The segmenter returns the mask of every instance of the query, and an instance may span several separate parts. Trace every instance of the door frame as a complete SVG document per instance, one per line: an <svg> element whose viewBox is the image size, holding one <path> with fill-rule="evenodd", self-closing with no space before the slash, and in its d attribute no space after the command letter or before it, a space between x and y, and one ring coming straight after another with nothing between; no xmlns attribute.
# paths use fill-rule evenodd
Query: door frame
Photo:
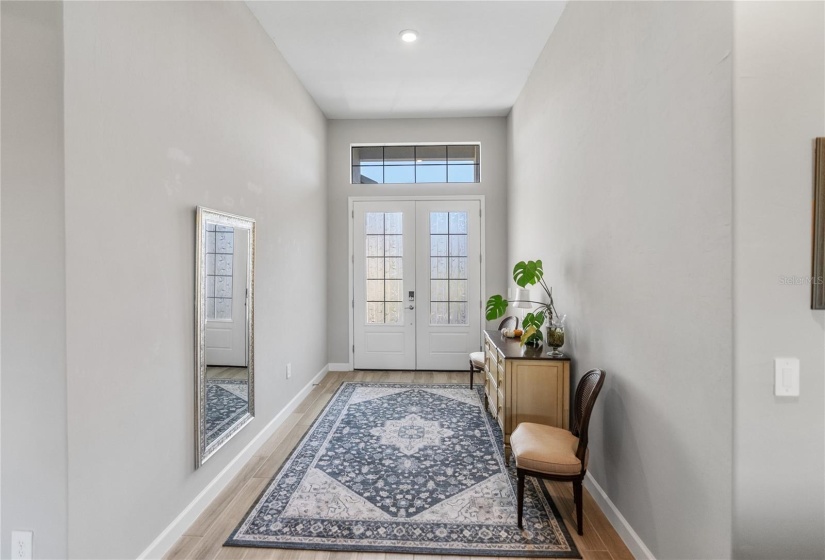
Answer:
<svg viewBox="0 0 825 560"><path fill-rule="evenodd" d="M481 336L486 324L484 309L484 294L486 294L486 245L485 241L486 225L486 218L485 195L435 195L431 196L423 195L398 195L394 196L348 196L348 212L351 216L348 220L348 292L351 302L348 308L348 329L349 333L348 342L348 371L352 371L354 366L354 234L354 202L370 202L391 201L395 202L410 201L478 201L481 210L479 239L480 243L480 313L479 352L481 348Z"/></svg>

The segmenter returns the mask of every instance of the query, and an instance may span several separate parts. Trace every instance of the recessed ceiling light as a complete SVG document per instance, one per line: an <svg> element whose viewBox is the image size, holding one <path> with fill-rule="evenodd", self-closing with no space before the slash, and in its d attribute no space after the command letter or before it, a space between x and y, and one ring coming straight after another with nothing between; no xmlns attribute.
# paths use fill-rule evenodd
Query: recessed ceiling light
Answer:
<svg viewBox="0 0 825 560"><path fill-rule="evenodd" d="M410 43L416 41L418 37L418 33L413 30L404 30L399 33L402 41Z"/></svg>

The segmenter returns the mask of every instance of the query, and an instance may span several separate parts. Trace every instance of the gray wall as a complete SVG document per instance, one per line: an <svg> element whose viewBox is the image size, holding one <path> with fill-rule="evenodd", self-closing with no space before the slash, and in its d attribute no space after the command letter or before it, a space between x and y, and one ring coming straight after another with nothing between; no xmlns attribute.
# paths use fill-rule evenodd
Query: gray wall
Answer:
<svg viewBox="0 0 825 560"><path fill-rule="evenodd" d="M430 195L485 195L486 215L486 294L501 293L506 289L507 270L505 266L506 258L506 118L455 118L451 119L409 119L329 120L328 153L329 200L328 205L329 226L328 245L329 278L327 287L329 306L328 335L329 363L348 363L350 358L348 346L350 295L348 291L348 196ZM477 184L356 185L350 184L350 145L360 143L415 143L420 142L481 142L481 182Z"/></svg>
<svg viewBox="0 0 825 560"><path fill-rule="evenodd" d="M66 269L68 389L69 555L79 558L124 558L137 556L326 363L325 307L326 281L326 120L243 2L69 2L64 6L65 38ZM194 317L195 205L202 205L255 218L258 224L256 286L256 419L200 469L193 472ZM285 380L285 363L293 363L293 378ZM314 320L319 331L307 337Z"/></svg>
<svg viewBox="0 0 825 560"><path fill-rule="evenodd" d="M35 530L34 550L36 558L62 558L67 553L67 487L65 306L63 116L63 8L60 3L2 2L2 77L0 81L2 104L2 162L2 232L2 275L0 283L3 299L1 348L2 394L0 488L2 503L0 557L10 557L10 534L13 529Z"/></svg>
<svg viewBox="0 0 825 560"><path fill-rule="evenodd" d="M825 487L825 380L825 312L810 310L810 284L782 284L782 278L811 276L812 142L816 136L825 136L825 5L821 2L741 2L734 6L734 241L735 386L734 555L740 558L825 558ZM801 368L800 398L780 398L773 396L774 357L799 357Z"/></svg>
<svg viewBox="0 0 825 560"><path fill-rule="evenodd" d="M726 558L731 552L732 399L731 226L731 81L732 7L730 3L606 2L570 2L509 117L509 261L542 258L559 312L569 314L569 335L565 349L573 356L575 378L594 366L607 369L608 378L591 423L589 471L657 558Z"/></svg>

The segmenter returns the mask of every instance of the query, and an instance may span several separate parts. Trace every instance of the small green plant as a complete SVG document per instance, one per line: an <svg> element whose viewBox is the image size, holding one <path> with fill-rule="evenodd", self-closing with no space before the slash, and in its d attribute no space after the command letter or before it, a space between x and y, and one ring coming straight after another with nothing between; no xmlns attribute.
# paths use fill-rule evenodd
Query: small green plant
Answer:
<svg viewBox="0 0 825 560"><path fill-rule="evenodd" d="M522 322L523 333L521 339L521 344L534 344L543 340L541 329L546 319L551 324L554 316L559 316L554 305L552 290L543 278L544 274L542 260L534 261L520 261L513 268L513 279L519 287L523 288L529 285L539 285L544 291L547 296L548 302L540 302L528 300L508 300L499 295L494 295L489 298L486 304L486 319L491 321L504 316L510 303L517 303L523 301L527 301L538 306L537 311L526 314Z"/></svg>

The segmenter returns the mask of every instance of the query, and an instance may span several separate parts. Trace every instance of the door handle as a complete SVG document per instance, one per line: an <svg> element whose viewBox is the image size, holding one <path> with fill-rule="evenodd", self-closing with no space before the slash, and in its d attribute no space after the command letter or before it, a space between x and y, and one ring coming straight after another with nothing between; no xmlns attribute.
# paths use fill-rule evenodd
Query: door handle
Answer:
<svg viewBox="0 0 825 560"><path fill-rule="evenodd" d="M415 306L411 305L407 307L407 309L412 310L415 308L413 307Z"/></svg>

